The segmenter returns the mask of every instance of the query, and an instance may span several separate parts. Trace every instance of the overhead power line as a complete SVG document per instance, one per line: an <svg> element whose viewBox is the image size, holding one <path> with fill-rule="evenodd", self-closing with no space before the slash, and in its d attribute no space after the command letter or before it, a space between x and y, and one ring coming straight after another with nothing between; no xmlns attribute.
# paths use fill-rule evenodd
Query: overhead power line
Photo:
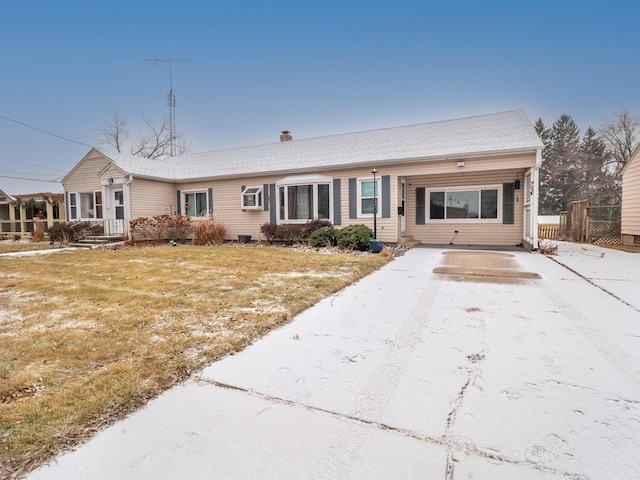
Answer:
<svg viewBox="0 0 640 480"><path fill-rule="evenodd" d="M49 176L45 178L29 178L35 176L37 177L41 175L31 173L19 172L12 172L0 170L0 176L7 178L26 180L48 181L49 182L60 182L60 177L53 178ZM11 175L3 175L3 173L10 173L22 175L26 175L26 177L18 177Z"/></svg>
<svg viewBox="0 0 640 480"><path fill-rule="evenodd" d="M30 166L31 166L44 169L67 173L67 171L62 169L54 168L33 163L26 162L18 160L3 156L0 156L0 160L1 159L7 160L14 163Z"/></svg>
<svg viewBox="0 0 640 480"><path fill-rule="evenodd" d="M92 145L91 145L68 138L28 124L1 114L0 113L0 118L13 122L26 127L66 141L92 148Z"/></svg>

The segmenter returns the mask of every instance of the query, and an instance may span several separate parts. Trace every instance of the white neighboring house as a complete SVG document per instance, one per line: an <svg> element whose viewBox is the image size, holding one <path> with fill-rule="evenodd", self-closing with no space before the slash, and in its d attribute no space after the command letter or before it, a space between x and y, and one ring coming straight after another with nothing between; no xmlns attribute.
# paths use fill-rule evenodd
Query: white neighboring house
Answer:
<svg viewBox="0 0 640 480"><path fill-rule="evenodd" d="M327 219L337 227L355 224L373 225L373 205L378 202L377 220L378 238L391 243L409 238L427 244L466 245L521 245L537 248L538 175L543 145L524 111L516 110L472 117L306 139L292 140L287 131L277 143L185 155L154 160L126 155L108 155L93 147L63 180L69 219L103 221L107 230L127 232L130 219L166 214L188 214L196 219L213 215L225 222L230 240L246 234L261 239L260 226L265 223L304 223L313 219Z"/></svg>

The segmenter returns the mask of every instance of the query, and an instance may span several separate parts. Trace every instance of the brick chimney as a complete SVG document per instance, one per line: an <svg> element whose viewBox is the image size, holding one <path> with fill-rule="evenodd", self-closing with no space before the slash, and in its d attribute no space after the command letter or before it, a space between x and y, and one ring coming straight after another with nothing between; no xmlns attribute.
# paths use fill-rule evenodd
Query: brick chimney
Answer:
<svg viewBox="0 0 640 480"><path fill-rule="evenodd" d="M289 131L286 130L281 132L280 139L281 142L291 141L292 140L292 136Z"/></svg>

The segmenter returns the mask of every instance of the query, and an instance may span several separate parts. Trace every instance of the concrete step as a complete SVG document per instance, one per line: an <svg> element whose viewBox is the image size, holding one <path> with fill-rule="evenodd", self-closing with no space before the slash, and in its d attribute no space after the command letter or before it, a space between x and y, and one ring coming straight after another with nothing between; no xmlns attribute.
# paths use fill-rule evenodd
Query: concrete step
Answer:
<svg viewBox="0 0 640 480"><path fill-rule="evenodd" d="M92 248L98 244L89 243L85 243L75 242L77 243L73 243L69 246L77 248L88 248L88 249Z"/></svg>
<svg viewBox="0 0 640 480"><path fill-rule="evenodd" d="M74 247L85 248L90 248L94 247L122 241L122 237L106 237L103 236L99 237L92 237L79 240L70 245Z"/></svg>
<svg viewBox="0 0 640 480"><path fill-rule="evenodd" d="M109 240L104 238L92 238L90 239L82 239L77 241L76 243L81 244L93 245L100 244L104 244L109 243Z"/></svg>
<svg viewBox="0 0 640 480"><path fill-rule="evenodd" d="M399 237L398 242L399 245L408 246L408 244L414 242L413 236L411 235L403 235Z"/></svg>

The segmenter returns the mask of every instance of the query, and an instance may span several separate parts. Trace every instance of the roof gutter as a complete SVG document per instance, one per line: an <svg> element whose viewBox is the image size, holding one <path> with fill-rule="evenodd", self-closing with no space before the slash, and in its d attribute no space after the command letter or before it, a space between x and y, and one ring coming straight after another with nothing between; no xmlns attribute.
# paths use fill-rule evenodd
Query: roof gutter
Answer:
<svg viewBox="0 0 640 480"><path fill-rule="evenodd" d="M463 153L452 155L439 155L420 157L415 157L391 160L387 159L373 161L351 162L348 164L328 164L320 167L316 166L252 172L228 173L230 174L179 178L173 178L159 177L141 174L133 174L137 178L175 183L187 183L201 181L222 180L226 179L281 175L288 175L294 173L316 172L329 169L336 170L341 170L391 164L391 165L413 163L424 161L443 161L473 158L482 158L494 156L506 156L520 154L527 154L536 153L536 167L539 168L539 162L541 162L541 146L532 146L524 148L517 148L506 150L499 150Z"/></svg>

